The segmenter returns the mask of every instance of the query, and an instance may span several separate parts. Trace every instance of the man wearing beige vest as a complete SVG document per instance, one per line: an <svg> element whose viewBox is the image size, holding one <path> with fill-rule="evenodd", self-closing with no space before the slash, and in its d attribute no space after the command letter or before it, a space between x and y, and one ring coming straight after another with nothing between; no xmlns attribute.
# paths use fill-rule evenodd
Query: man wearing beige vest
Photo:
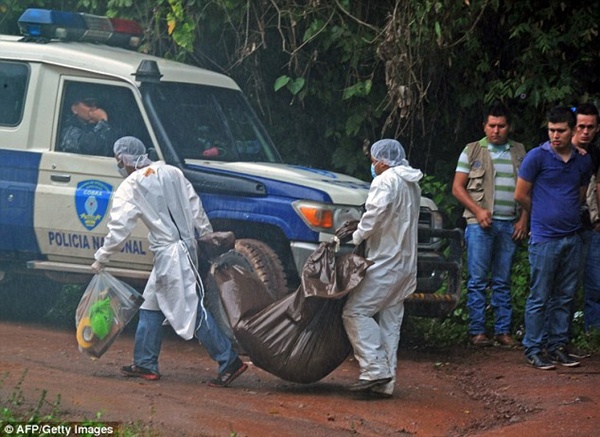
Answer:
<svg viewBox="0 0 600 437"><path fill-rule="evenodd" d="M485 137L466 146L459 157L452 189L453 194L465 208L463 215L467 222L465 237L467 252L467 305L470 319L469 330L472 345L487 346L494 344L486 332L487 289L491 288L490 304L494 312L494 340L502 346L514 347L518 345L511 335L512 304L511 299L511 269L518 241L526 237L528 232L528 217L518 206L514 199L514 192L518 170L526 152L523 145L508 139L511 119L508 109L500 104L493 104L485 114L483 125Z"/></svg>

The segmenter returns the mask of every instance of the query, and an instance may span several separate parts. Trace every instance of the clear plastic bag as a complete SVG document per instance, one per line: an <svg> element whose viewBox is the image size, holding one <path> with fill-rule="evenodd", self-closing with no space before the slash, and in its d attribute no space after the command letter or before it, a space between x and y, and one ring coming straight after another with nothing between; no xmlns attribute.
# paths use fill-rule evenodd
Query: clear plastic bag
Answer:
<svg viewBox="0 0 600 437"><path fill-rule="evenodd" d="M107 272L103 271L94 276L88 285L77 308L75 320L77 329L76 336L80 351L95 358L101 357L109 348L136 313L143 302L143 297L131 286L119 280Z"/></svg>

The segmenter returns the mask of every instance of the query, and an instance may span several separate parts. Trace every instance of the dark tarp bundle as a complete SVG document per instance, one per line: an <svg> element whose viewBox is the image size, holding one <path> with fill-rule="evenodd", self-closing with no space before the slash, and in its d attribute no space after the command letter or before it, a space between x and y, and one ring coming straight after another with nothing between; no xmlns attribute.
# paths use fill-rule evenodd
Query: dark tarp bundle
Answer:
<svg viewBox="0 0 600 437"><path fill-rule="evenodd" d="M341 315L346 295L359 285L372 262L355 254L335 255L335 243L322 243L307 260L301 275L301 285L295 292L278 301L273 302L264 285L254 274L239 266L221 266L215 262L213 274L221 293L223 305L238 343L246 352L256 366L287 381L302 383L314 382L324 377L340 365L352 349L344 329Z"/></svg>
<svg viewBox="0 0 600 437"><path fill-rule="evenodd" d="M234 248L236 239L234 233L228 231L226 232L213 232L205 234L197 239L198 247L198 255L199 259L212 260Z"/></svg>
<svg viewBox="0 0 600 437"><path fill-rule="evenodd" d="M202 278L206 278L210 269L210 262L231 250L235 248L235 235L231 232L212 232L202 236L202 237L197 238L198 256L198 270Z"/></svg>

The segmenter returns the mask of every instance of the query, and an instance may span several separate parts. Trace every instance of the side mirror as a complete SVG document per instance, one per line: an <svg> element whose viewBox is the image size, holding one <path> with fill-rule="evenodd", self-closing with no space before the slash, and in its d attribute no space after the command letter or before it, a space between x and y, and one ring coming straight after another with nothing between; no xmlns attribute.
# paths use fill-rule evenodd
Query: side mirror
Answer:
<svg viewBox="0 0 600 437"><path fill-rule="evenodd" d="M155 148L151 147L153 148L148 148L147 151L148 156L151 161L155 161L159 160L158 154Z"/></svg>

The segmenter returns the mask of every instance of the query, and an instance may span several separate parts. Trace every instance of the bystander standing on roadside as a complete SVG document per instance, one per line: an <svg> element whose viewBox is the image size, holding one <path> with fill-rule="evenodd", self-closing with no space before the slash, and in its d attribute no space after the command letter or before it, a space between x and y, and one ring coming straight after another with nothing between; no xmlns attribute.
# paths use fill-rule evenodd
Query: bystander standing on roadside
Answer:
<svg viewBox="0 0 600 437"><path fill-rule="evenodd" d="M551 109L547 115L548 141L528 152L521 166L514 197L530 215L530 226L529 257L531 269L530 290L525 309L525 335L523 343L528 364L540 370L555 369L555 363L569 367L578 366L579 362L568 355L565 348L569 339L569 323L572 301L576 290L582 249L580 207L584 200L591 174L591 160L589 156L578 153L571 142L575 126L575 117L570 108L559 106Z"/></svg>
<svg viewBox="0 0 600 437"><path fill-rule="evenodd" d="M575 132L572 141L574 146L590 156L592 163L592 177L587 190L585 207L582 212L583 236L583 256L581 266L581 276L584 294L584 328L587 333L593 329L600 330L600 220L597 184L600 180L597 175L600 165L600 151L595 141L598 133L600 117L598 109L593 103L585 103L578 106L575 112L576 120ZM577 359L589 357L589 353L569 344L567 348L569 355Z"/></svg>
<svg viewBox="0 0 600 437"><path fill-rule="evenodd" d="M526 237L528 230L528 214L520 208L514 199L514 192L519 168L526 152L522 144L508 139L511 119L508 109L499 103L488 108L483 121L484 139L467 144L459 157L452 189L453 195L465 208L463 215L467 222L465 237L467 252L467 305L470 319L469 330L472 344L476 346L488 346L493 343L486 333L485 313L488 285L491 289L491 305L494 311L495 321L494 327L495 339L500 345L513 347L519 344L511 336L512 303L511 298L511 269L518 242Z"/></svg>

